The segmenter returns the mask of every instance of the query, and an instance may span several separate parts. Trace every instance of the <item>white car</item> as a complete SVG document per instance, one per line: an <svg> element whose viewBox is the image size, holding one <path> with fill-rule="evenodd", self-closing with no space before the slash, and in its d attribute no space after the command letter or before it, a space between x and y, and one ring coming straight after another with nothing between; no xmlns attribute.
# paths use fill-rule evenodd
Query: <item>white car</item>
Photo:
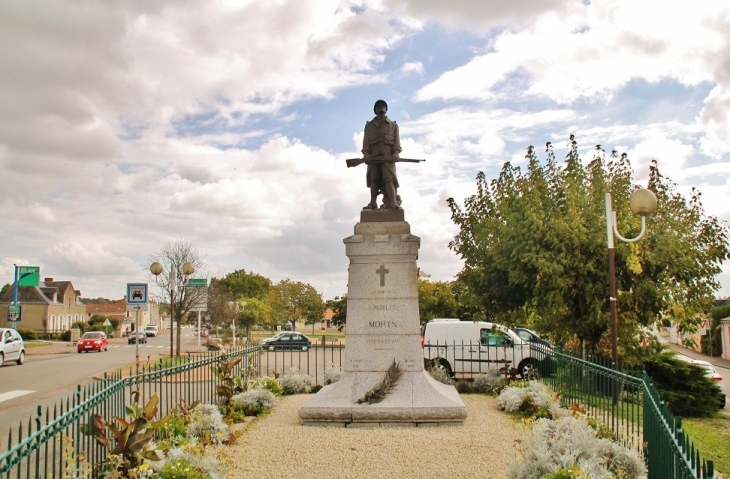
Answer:
<svg viewBox="0 0 730 479"><path fill-rule="evenodd" d="M144 333L149 337L157 337L159 333L158 330L157 326L151 325L149 325L145 327Z"/></svg>
<svg viewBox="0 0 730 479"><path fill-rule="evenodd" d="M722 382L722 376L718 373L713 365L707 361L695 359L682 355L677 355L678 358L691 364L698 366L704 370L706 376L714 381L720 388L721 392L718 399L720 410L726 407L726 392L724 389Z"/></svg>
<svg viewBox="0 0 730 479"><path fill-rule="evenodd" d="M25 353L24 342L21 336L15 330L7 328L0 328L0 367L7 361L15 361L18 365L22 365L25 361Z"/></svg>

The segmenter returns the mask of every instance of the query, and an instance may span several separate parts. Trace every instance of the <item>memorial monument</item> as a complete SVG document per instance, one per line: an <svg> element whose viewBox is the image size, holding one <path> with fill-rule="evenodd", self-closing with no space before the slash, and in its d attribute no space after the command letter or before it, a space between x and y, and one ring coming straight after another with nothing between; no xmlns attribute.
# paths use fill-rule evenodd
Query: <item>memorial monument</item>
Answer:
<svg viewBox="0 0 730 479"><path fill-rule="evenodd" d="M305 425L339 425L349 427L368 425L426 426L464 423L467 411L455 388L436 381L425 371L421 345L416 264L421 239L411 234L397 191L399 184L396 172L396 163L425 161L399 158L401 153L398 125L386 116L387 103L379 99L373 107L377 117L366 123L363 144L363 158L347 160L348 167L367 164L367 185L370 189L370 201L361 212L360 222L354 226L354 235L344 239L346 254L349 258L348 279L346 357L342 375L339 381L323 388L300 408L299 414ZM376 200L382 193L384 202L379 207Z"/></svg>

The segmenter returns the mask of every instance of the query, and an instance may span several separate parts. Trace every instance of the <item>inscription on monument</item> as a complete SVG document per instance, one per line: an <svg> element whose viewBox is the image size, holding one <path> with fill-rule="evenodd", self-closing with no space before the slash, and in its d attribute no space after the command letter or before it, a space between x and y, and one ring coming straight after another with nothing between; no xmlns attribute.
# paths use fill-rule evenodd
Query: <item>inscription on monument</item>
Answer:
<svg viewBox="0 0 730 479"><path fill-rule="evenodd" d="M369 321L368 325L372 328L382 328L395 327L399 327L400 325L398 322L394 321Z"/></svg>
<svg viewBox="0 0 730 479"><path fill-rule="evenodd" d="M376 311L398 311L402 310L402 309L401 305L396 304L392 304L390 305L373 305L373 310Z"/></svg>

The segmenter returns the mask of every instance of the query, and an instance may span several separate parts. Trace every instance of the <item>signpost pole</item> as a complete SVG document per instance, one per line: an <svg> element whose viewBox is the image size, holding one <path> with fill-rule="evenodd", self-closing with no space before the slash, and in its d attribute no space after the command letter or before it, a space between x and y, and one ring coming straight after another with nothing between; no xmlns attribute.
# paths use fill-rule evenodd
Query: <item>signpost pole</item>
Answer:
<svg viewBox="0 0 730 479"><path fill-rule="evenodd" d="M135 342L136 364L136 372L138 373L139 368L140 364L139 351L139 306L136 306L135 315Z"/></svg>
<svg viewBox="0 0 730 479"><path fill-rule="evenodd" d="M13 302L13 306L18 306L19 274L19 269L16 263L14 266L14 279ZM13 321L13 329L17 331L17 321Z"/></svg>
<svg viewBox="0 0 730 479"><path fill-rule="evenodd" d="M198 353L200 351L201 341L202 330L201 329L201 312L199 309L198 314L197 327L198 327L197 331L198 331L197 345L197 349Z"/></svg>

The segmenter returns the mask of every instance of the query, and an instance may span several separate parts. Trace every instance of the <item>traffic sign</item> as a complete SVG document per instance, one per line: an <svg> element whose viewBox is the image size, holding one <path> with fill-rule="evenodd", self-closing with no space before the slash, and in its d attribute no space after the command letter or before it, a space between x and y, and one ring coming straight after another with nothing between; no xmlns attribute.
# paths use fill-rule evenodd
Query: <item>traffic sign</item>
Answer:
<svg viewBox="0 0 730 479"><path fill-rule="evenodd" d="M19 266L18 269L18 286L21 287L28 287L26 286L36 287L39 285L40 267L32 266Z"/></svg>
<svg viewBox="0 0 730 479"><path fill-rule="evenodd" d="M207 279L205 278L197 279L193 278L195 279L189 279L187 283L187 287L190 288L207 288Z"/></svg>
<svg viewBox="0 0 730 479"><path fill-rule="evenodd" d="M128 283L127 286L126 303L127 307L127 311L148 311L148 283Z"/></svg>

